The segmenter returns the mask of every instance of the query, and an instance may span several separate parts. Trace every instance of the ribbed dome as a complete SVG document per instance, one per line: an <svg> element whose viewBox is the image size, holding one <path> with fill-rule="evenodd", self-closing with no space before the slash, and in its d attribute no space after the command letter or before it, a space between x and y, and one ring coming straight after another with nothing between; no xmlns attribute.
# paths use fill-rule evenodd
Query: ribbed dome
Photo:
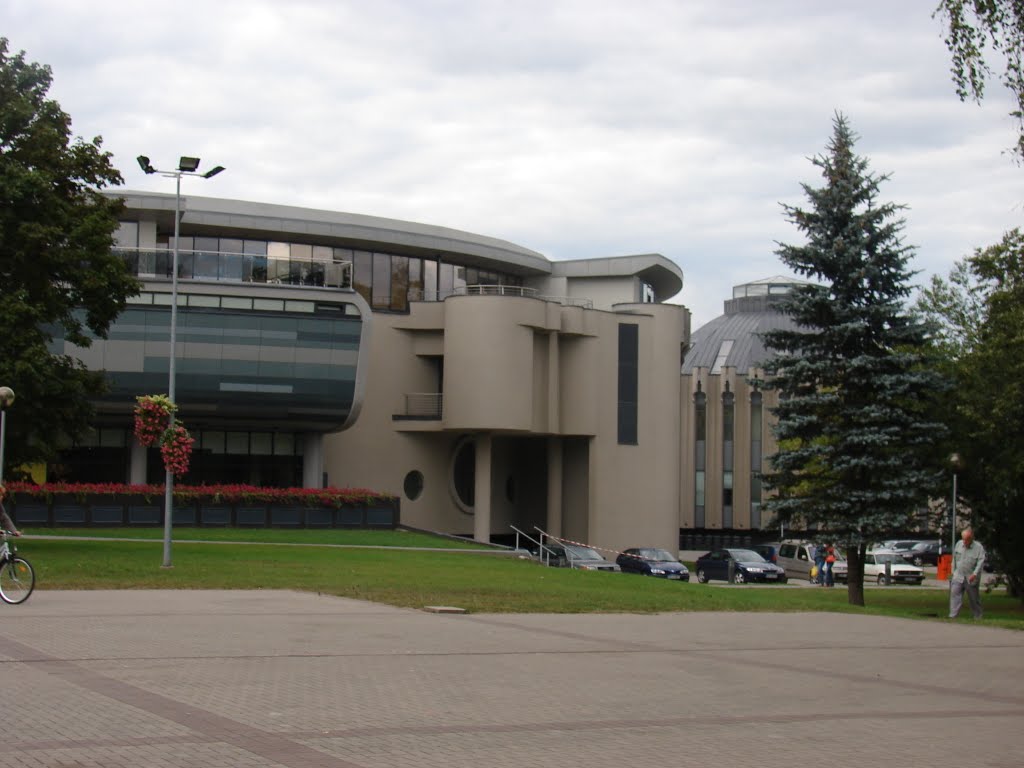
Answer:
<svg viewBox="0 0 1024 768"><path fill-rule="evenodd" d="M724 302L725 314L710 321L691 334L691 347L684 358L682 374L692 373L695 368L713 369L712 373L719 373L721 367L730 367L744 373L752 367L756 367L770 356L760 337L763 332L776 329L795 329L796 325L788 316L777 310L778 303L793 287L809 283L792 278L777 276L735 286L732 298ZM720 353L725 359L719 360Z"/></svg>

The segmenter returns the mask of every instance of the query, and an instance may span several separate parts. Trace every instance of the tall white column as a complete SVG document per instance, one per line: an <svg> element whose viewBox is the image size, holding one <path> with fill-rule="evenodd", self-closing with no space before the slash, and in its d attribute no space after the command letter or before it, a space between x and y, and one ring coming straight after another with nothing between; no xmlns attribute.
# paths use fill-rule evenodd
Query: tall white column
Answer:
<svg viewBox="0 0 1024 768"><path fill-rule="evenodd" d="M129 482L136 485L147 483L147 449L143 446L133 439L131 443L130 451Z"/></svg>
<svg viewBox="0 0 1024 768"><path fill-rule="evenodd" d="M488 434L482 434L476 437L475 448L474 524L474 539L479 542L489 543L491 532L491 475L492 453L492 436Z"/></svg>
<svg viewBox="0 0 1024 768"><path fill-rule="evenodd" d="M320 488L323 484L323 434L310 432L303 435L303 488Z"/></svg>

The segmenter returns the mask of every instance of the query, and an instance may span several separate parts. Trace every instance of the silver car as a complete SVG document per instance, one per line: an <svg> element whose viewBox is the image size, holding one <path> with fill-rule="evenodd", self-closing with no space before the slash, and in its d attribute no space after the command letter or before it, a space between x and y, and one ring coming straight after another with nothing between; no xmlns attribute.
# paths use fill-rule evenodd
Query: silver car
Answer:
<svg viewBox="0 0 1024 768"><path fill-rule="evenodd" d="M784 569L788 577L799 579L815 580L811 575L814 566L817 547L812 541L788 540L779 544L776 563ZM848 578L848 565L844 556L839 548L835 548L836 561L833 565L833 578L836 582L845 583Z"/></svg>

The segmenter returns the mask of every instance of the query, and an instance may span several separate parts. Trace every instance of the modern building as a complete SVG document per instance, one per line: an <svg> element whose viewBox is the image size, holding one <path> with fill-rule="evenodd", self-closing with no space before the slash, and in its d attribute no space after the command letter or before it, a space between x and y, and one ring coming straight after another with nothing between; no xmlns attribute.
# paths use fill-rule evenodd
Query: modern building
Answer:
<svg viewBox="0 0 1024 768"><path fill-rule="evenodd" d="M764 496L759 473L767 469L766 459L778 450L771 429L771 408L778 403L778 392L763 390L760 384L765 378L762 366L769 356L760 334L773 329L793 329L797 326L789 316L779 311L779 300L801 281L777 276L734 287L732 298L724 302L724 314L695 330L682 367L684 402L682 407L681 436L682 441L680 530L683 548L701 548L713 540L743 541L771 525L762 510Z"/></svg>
<svg viewBox="0 0 1024 768"><path fill-rule="evenodd" d="M680 439L692 402L691 379L710 387L708 374L680 375L680 361L690 342L689 311L667 302L682 289L682 271L659 253L560 262L499 239L441 227L367 216L187 195L180 200L176 356L178 415L197 439L189 482L245 482L270 485L359 486L400 495L403 524L488 539L519 529L535 535L535 528L610 549L641 545L677 547L681 524L714 526L707 502L699 518L682 496L694 441ZM69 479L161 482L163 470L155 450L138 447L131 433L135 396L167 392L176 197L168 194L122 192L126 205L117 245L144 287L104 338L81 350L58 338L55 347L108 374L111 390L98 406L97 432L90 445L70 446L57 473Z"/></svg>

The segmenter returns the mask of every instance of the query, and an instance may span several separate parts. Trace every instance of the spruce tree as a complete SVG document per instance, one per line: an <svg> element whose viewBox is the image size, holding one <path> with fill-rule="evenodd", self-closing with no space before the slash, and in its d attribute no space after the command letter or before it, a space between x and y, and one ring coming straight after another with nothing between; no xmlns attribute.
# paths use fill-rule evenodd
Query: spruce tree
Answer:
<svg viewBox="0 0 1024 768"><path fill-rule="evenodd" d="M774 410L779 447L763 480L774 493L765 504L786 527L817 528L817 538L843 546L849 559L849 603L864 605L863 576L864 554L871 543L909 526L926 503L933 473L928 466L929 447L940 435L941 427L926 420L926 401L939 387L938 376L923 364L927 343L926 326L904 306L911 290L908 262L914 250L902 243L902 206L878 202L879 185L889 177L872 175L867 160L854 154L855 137L844 116L837 114L827 153L811 159L826 180L822 188L801 185L811 206L807 209L783 205L785 215L807 239L804 245L779 244L778 255L792 271L814 282L794 288L781 307L796 322L796 329L768 331L763 338L773 357L766 363L767 387L780 391L780 403Z"/></svg>

